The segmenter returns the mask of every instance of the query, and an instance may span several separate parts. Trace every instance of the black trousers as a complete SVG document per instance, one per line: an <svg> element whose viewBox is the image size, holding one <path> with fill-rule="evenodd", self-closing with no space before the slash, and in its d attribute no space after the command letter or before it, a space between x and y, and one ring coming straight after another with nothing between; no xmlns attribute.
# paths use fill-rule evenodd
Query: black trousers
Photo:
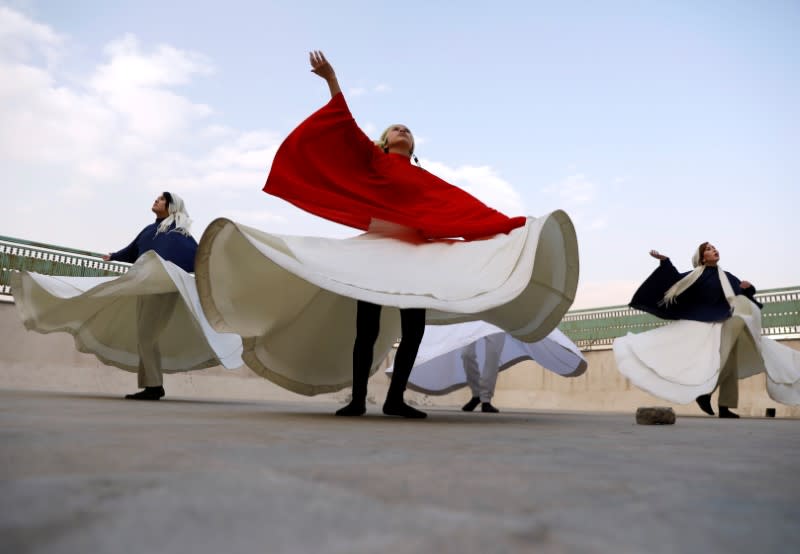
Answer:
<svg viewBox="0 0 800 554"><path fill-rule="evenodd" d="M357 301L356 336L353 352L353 401L366 401L367 383L373 360L374 346L380 331L380 322L381 306L363 301ZM425 310L420 308L400 309L402 337L395 357L392 377L386 400L394 402L401 401L425 330Z"/></svg>

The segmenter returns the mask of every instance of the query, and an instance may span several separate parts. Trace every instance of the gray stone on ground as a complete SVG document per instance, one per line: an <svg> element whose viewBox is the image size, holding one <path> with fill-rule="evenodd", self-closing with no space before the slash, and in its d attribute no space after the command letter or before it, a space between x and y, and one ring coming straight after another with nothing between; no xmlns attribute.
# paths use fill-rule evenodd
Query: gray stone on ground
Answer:
<svg viewBox="0 0 800 554"><path fill-rule="evenodd" d="M672 408L668 407L639 407L636 412L636 423L642 425L670 425L674 424L676 420L676 416Z"/></svg>

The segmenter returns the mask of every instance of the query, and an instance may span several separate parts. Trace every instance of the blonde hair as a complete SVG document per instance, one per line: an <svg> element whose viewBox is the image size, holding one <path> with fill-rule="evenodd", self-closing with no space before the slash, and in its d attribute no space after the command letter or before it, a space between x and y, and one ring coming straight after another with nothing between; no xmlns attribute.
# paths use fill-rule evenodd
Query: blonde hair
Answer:
<svg viewBox="0 0 800 554"><path fill-rule="evenodd" d="M376 143L381 149L385 151L388 147L387 140L388 132L393 128L401 124L392 124L383 131L379 139ZM415 147L415 142L413 134L409 129L409 133L411 137L411 148L408 156L413 156Z"/></svg>

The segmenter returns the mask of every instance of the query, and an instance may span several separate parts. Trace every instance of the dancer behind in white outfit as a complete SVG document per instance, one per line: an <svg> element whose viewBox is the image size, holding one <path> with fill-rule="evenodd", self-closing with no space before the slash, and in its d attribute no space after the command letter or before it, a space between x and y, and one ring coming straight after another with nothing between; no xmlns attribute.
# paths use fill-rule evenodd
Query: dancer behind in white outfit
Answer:
<svg viewBox="0 0 800 554"><path fill-rule="evenodd" d="M491 404L498 376L500 358L505 340L505 334L498 333L481 338L484 348L484 372L480 371L477 355L477 341L471 343L464 348L461 354L468 385L472 393L472 398L462 407L462 411L473 411L481 403L481 412L496 413L500 411Z"/></svg>
<svg viewBox="0 0 800 554"><path fill-rule="evenodd" d="M579 348L557 328L544 338L534 342L525 342L500 328L484 321L471 321L456 324L427 326L409 382L410 389L427 395L442 396L468 385L474 397L463 407L464 411L472 411L482 402L482 411L492 413L499 411L491 404L499 372L526 361L532 361L543 368L560 376L570 378L585 374L587 363ZM387 374L393 373L394 367L386 369Z"/></svg>

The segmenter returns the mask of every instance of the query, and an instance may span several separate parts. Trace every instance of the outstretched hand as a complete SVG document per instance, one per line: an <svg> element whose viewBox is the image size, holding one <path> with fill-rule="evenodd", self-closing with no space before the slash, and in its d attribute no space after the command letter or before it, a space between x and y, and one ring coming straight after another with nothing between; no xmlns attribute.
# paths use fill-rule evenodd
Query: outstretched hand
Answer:
<svg viewBox="0 0 800 554"><path fill-rule="evenodd" d="M740 284L740 288L744 289L751 288L753 285L748 281L741 281Z"/></svg>
<svg viewBox="0 0 800 554"><path fill-rule="evenodd" d="M309 53L309 59L312 67L311 71L321 77L328 81L335 77L335 73L332 66L327 60L322 52L314 50Z"/></svg>
<svg viewBox="0 0 800 554"><path fill-rule="evenodd" d="M661 254L657 251L652 249L649 253L652 257L662 261L668 259L668 257Z"/></svg>
<svg viewBox="0 0 800 554"><path fill-rule="evenodd" d="M325 79L328 84L331 95L332 98L341 92L341 90L335 73L331 65L327 60L321 51L314 50L309 53L309 59L312 67L311 71L321 77Z"/></svg>
<svg viewBox="0 0 800 554"><path fill-rule="evenodd" d="M105 255L103 255L102 258L105 261L109 261L111 257L110 253Z"/></svg>

